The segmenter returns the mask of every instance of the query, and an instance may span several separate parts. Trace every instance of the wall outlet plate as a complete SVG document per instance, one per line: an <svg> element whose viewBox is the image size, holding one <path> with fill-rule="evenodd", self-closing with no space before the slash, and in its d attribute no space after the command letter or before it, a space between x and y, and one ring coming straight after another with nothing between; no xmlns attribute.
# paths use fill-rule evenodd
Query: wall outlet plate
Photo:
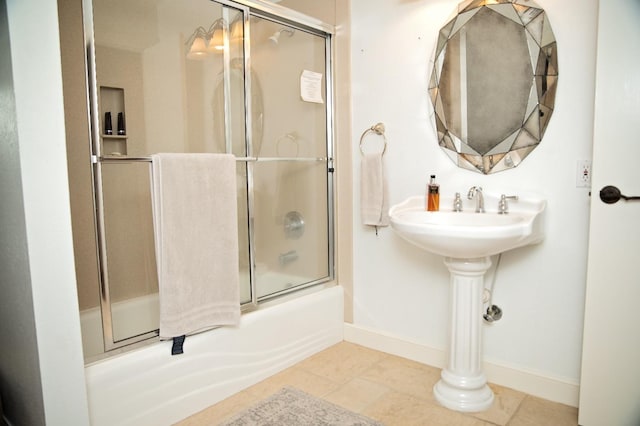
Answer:
<svg viewBox="0 0 640 426"><path fill-rule="evenodd" d="M591 186L592 163L591 160L578 160L576 168L576 188L590 188Z"/></svg>

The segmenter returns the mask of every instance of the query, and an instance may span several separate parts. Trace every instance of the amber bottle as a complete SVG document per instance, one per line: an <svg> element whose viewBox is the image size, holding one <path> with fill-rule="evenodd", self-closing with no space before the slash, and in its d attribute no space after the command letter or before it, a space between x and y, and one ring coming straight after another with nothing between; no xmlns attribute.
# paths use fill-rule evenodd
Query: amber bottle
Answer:
<svg viewBox="0 0 640 426"><path fill-rule="evenodd" d="M427 186L427 211L439 211L439 185L435 181L436 176L431 174L430 182Z"/></svg>

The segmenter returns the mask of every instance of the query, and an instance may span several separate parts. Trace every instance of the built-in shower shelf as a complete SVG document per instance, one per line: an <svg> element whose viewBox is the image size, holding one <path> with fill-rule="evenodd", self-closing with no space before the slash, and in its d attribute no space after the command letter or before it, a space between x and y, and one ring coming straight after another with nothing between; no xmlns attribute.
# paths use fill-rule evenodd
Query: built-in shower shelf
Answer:
<svg viewBox="0 0 640 426"><path fill-rule="evenodd" d="M127 145L127 136L117 135L101 135L102 143L102 148L104 155L111 156L126 156L128 152Z"/></svg>
<svg viewBox="0 0 640 426"><path fill-rule="evenodd" d="M109 129L113 129L113 134L106 134L107 130L102 130L101 138L102 150L105 154L114 156L127 155L127 134L118 134L119 129L118 114L125 115L125 92L123 88L116 87L100 86L99 94L100 114L100 120L105 119L105 114L109 113L111 117L109 125ZM102 122L101 129L105 129L106 123ZM122 130L124 133L124 121L122 124Z"/></svg>

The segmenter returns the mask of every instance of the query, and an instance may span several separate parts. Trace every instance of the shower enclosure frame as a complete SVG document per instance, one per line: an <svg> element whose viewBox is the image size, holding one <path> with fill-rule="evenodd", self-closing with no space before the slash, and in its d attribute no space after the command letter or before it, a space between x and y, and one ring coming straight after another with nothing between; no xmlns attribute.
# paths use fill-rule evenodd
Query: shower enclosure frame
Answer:
<svg viewBox="0 0 640 426"><path fill-rule="evenodd" d="M260 302L265 301L314 286L331 284L335 279L334 142L333 67L333 27L318 20L276 4L260 0L209 0L214 3L242 12L243 34L244 120L246 157L236 157L236 161L246 163L247 195L249 276L251 300L241 305L242 313L257 309ZM258 17L324 38L325 51L326 141L326 157L303 158L293 157L258 157L253 155L250 62L250 47L251 17ZM254 217L255 208L254 191L254 164L271 161L322 162L326 163L328 255L327 276L259 298L256 286L256 265ZM100 290L100 306L104 347L104 354L127 346L134 347L157 340L158 329L115 341L114 336L108 271L102 176L102 164L116 162L151 162L151 158L146 156L106 157L102 151L98 98L98 81L96 71L96 58L93 22L92 0L83 0L84 29L87 58L87 96L91 129L90 140L95 219L98 260L98 275ZM229 78L230 57L226 48L224 57L225 129L229 128L230 113L229 98ZM225 133L226 152L231 152L231 141L228 133Z"/></svg>

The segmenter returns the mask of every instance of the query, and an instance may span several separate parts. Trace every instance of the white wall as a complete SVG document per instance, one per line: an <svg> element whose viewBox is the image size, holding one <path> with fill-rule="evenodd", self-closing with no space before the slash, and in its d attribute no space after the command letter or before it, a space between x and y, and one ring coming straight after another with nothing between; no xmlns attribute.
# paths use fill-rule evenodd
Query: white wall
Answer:
<svg viewBox="0 0 640 426"><path fill-rule="evenodd" d="M0 347L0 424L4 424L2 418L20 419L25 423L36 425L44 423L44 406L42 397L36 334L24 214L17 126L13 79L12 74L11 51L5 1L1 0L0 5L0 55L3 59L0 64L0 147L0 218L0 339L3 343Z"/></svg>
<svg viewBox="0 0 640 426"><path fill-rule="evenodd" d="M9 0L7 6L16 112L25 227L33 308L42 394L32 396L43 400L45 424L63 424L76 425L89 424L80 333L78 306L73 258L66 159L57 5L55 1L40 2ZM12 348L3 345L2 359ZM22 419L8 417L11 422L19 425ZM19 324L22 319L17 316L14 320ZM14 285L30 285L17 281ZM35 354L27 353L22 356L30 357ZM37 56L32 48L37 45Z"/></svg>
<svg viewBox="0 0 640 426"><path fill-rule="evenodd" d="M448 314L448 272L439 257L420 251L397 237L389 227L376 234L361 224L359 213L359 163L358 140L365 129L380 121L386 125L389 145L384 159L387 167L391 205L413 195L422 194L429 174L437 174L442 194L465 193L471 185L480 185L488 192L515 194L524 190L538 192L548 200L546 239L541 245L517 249L503 255L492 301L504 310L503 320L485 327L485 360L575 384L579 382L587 244L589 201L588 189L575 186L576 160L591 158L597 0L538 1L550 19L559 47L559 83L555 110L542 143L515 169L487 176L457 168L439 147L430 121L427 93L428 70L438 32L458 6L455 0L352 0L352 51L354 211L354 324L387 333L433 348L445 349Z"/></svg>

